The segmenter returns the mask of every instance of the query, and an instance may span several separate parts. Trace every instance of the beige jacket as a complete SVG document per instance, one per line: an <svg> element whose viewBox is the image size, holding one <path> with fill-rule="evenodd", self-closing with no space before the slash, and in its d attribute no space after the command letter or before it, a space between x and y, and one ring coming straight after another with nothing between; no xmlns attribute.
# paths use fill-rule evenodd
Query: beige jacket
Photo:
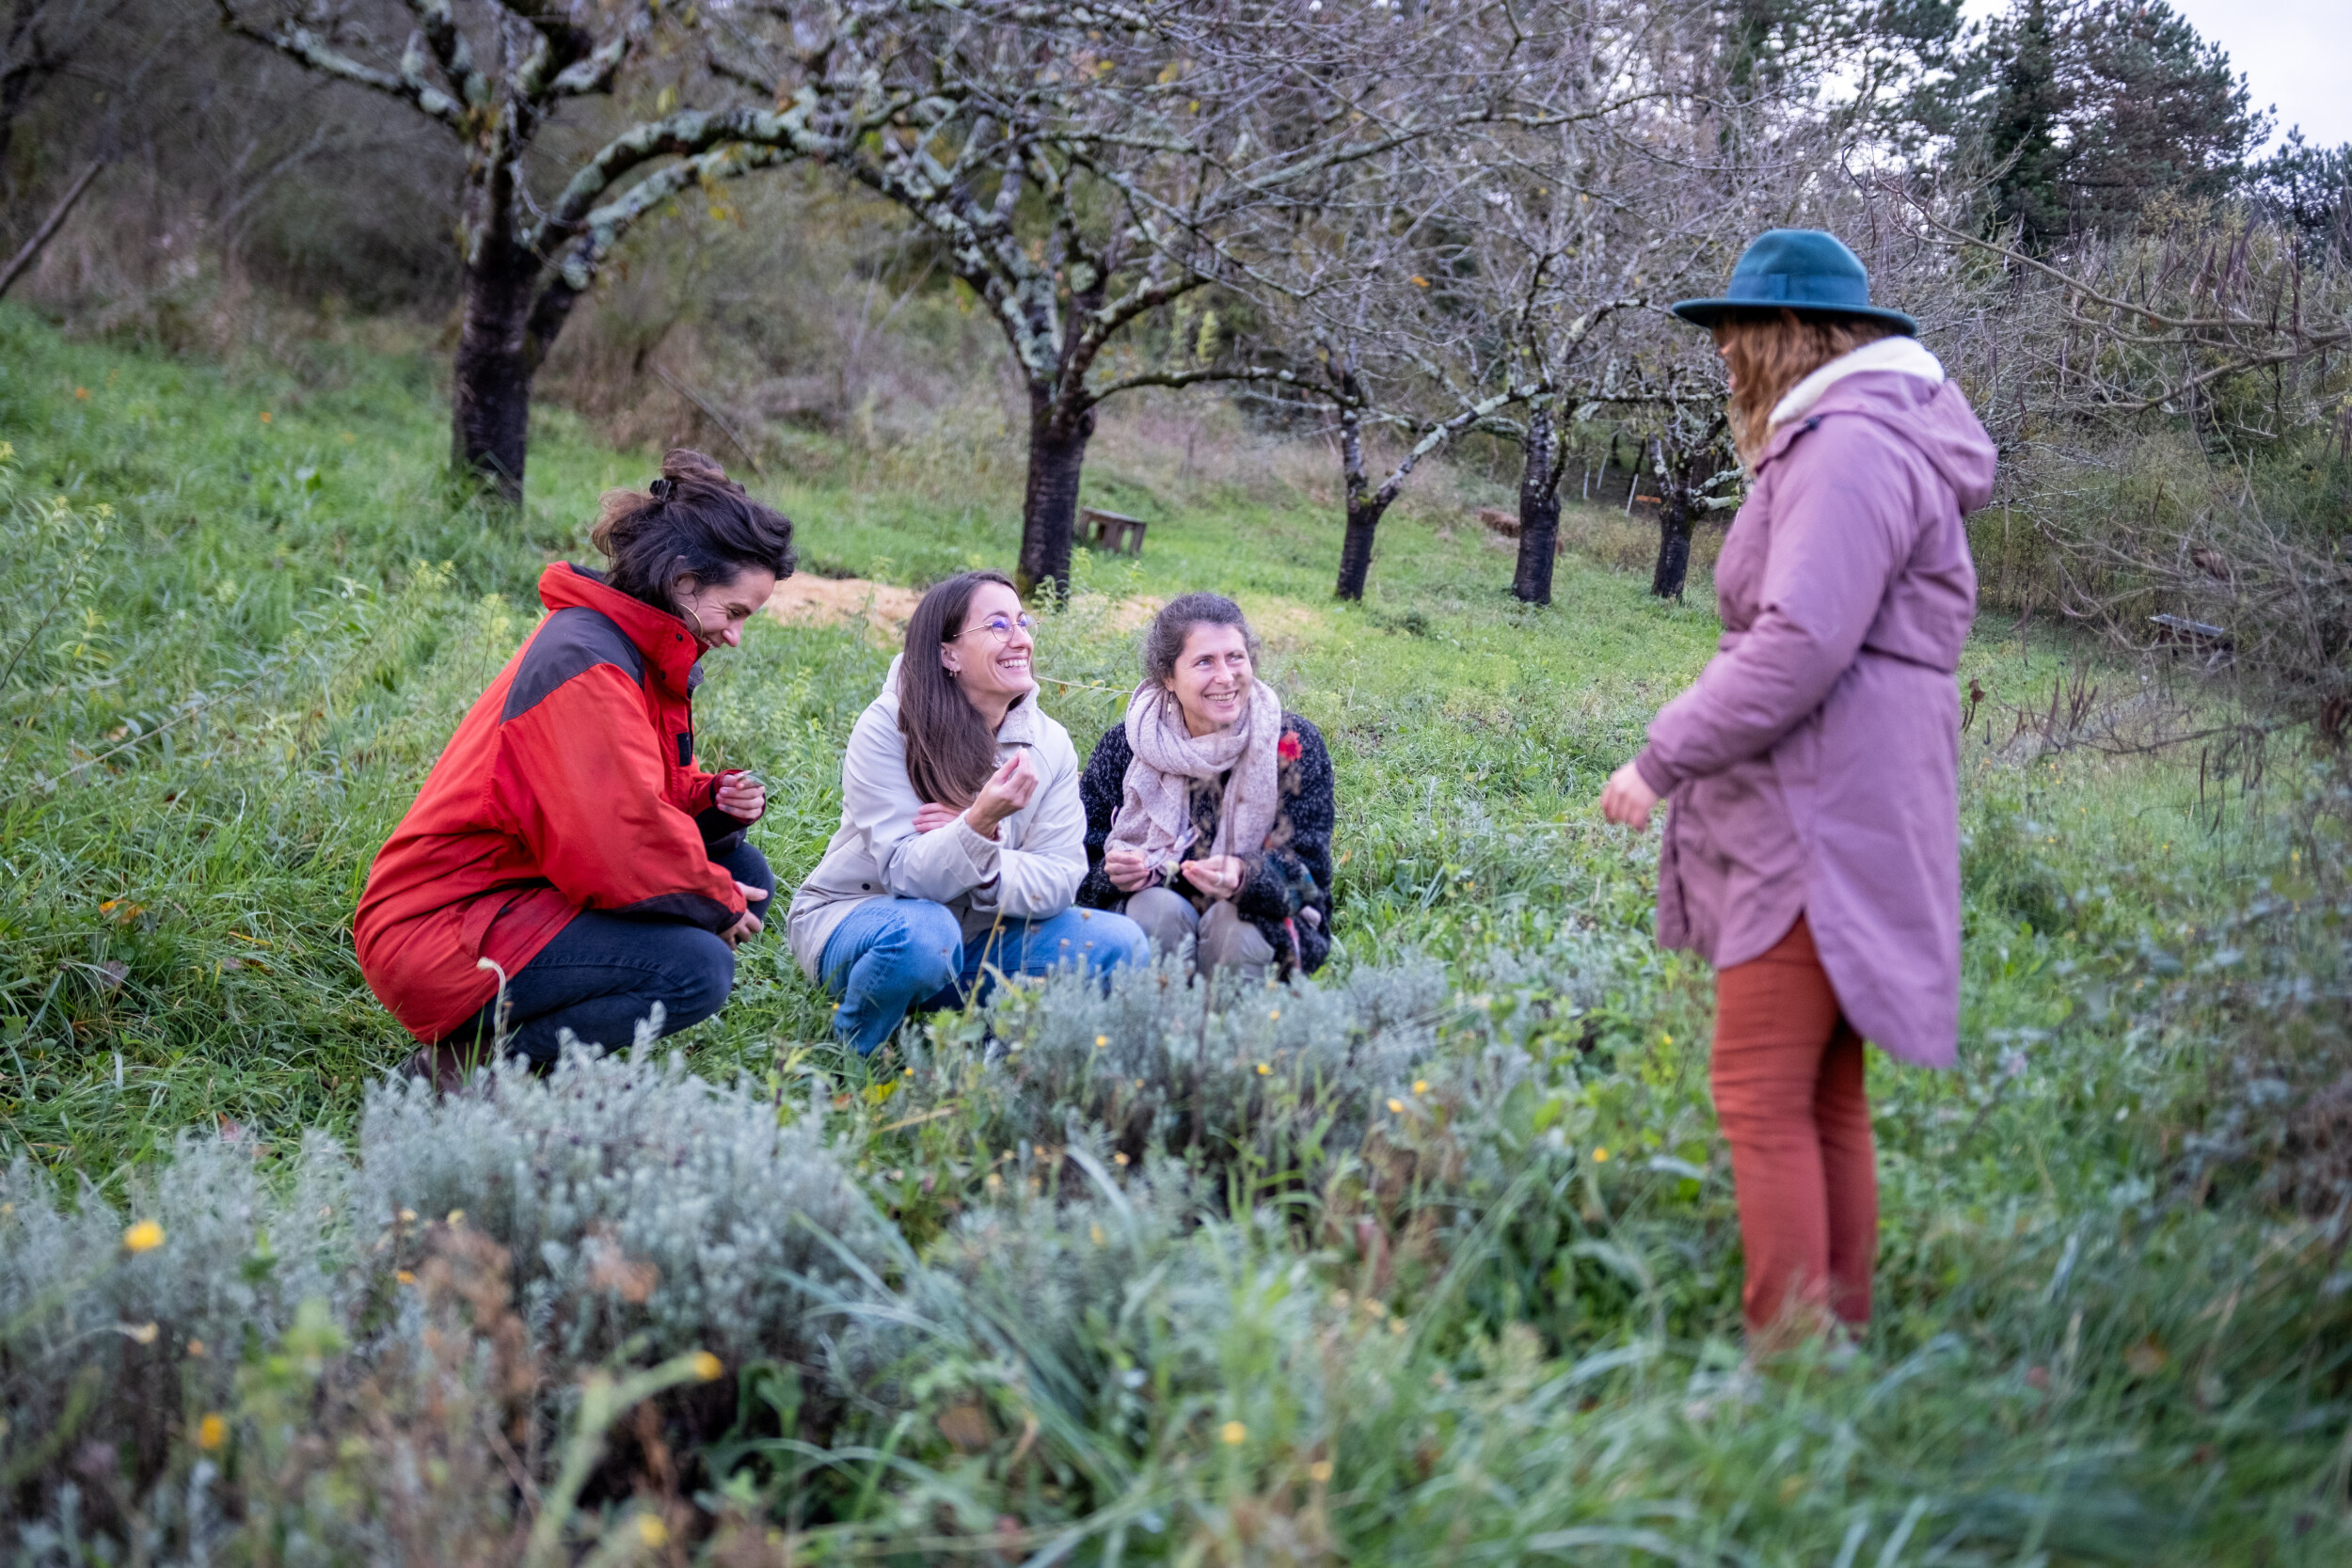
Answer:
<svg viewBox="0 0 2352 1568"><path fill-rule="evenodd" d="M1066 729L1038 709L1034 692L1009 710L996 736L998 763L1026 749L1041 778L1029 804L999 823L997 840L986 839L960 819L946 827L918 835L913 822L921 801L910 781L898 722L898 659L894 658L881 691L854 725L844 758L842 819L821 861L795 895L787 917L787 942L806 975L818 982L825 945L842 920L862 902L887 897L928 899L958 914L967 942L1001 917L1043 920L1071 908L1087 866L1084 811L1078 790L1079 763Z"/></svg>

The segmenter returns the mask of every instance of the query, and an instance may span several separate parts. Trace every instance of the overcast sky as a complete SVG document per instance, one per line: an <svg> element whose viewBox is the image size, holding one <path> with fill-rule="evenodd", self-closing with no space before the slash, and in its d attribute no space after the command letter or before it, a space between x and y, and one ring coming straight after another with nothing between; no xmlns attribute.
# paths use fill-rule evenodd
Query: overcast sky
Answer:
<svg viewBox="0 0 2352 1568"><path fill-rule="evenodd" d="M2352 7L2344 0L2169 0L2173 10L2185 17L2204 38L2227 50L2233 71L2245 74L2255 108L2276 107L2277 134L2299 122L2309 142L2328 147L2352 140ZM1965 10L1974 18L2007 11L2007 0L1969 0Z"/></svg>

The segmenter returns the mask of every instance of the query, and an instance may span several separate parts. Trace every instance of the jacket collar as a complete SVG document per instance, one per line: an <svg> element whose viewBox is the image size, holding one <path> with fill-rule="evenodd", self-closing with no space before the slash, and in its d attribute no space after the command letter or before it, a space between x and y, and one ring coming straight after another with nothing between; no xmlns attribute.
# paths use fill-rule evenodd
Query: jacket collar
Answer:
<svg viewBox="0 0 2352 1568"><path fill-rule="evenodd" d="M545 568L538 587L542 603L549 611L568 608L584 608L604 615L621 629L667 688L684 697L700 682L699 645L679 618L612 587L600 573L560 561Z"/></svg>

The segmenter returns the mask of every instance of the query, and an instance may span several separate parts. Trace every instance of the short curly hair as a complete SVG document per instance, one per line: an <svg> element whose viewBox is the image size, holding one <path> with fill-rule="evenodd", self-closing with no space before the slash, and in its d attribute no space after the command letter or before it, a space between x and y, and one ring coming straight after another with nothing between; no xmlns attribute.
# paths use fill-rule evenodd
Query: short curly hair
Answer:
<svg viewBox="0 0 2352 1568"><path fill-rule="evenodd" d="M1147 679L1164 682L1171 678L1185 643L1195 626L1204 624L1238 627L1253 665L1259 663L1261 643L1239 606L1228 596L1213 593L1200 592L1180 595L1160 610L1145 635L1142 645L1142 667Z"/></svg>

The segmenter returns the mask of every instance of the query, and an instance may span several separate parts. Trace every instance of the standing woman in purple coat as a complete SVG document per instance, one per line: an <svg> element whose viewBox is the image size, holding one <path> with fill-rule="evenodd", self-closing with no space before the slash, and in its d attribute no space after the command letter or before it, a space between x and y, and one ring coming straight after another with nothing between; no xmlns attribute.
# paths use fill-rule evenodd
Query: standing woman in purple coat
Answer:
<svg viewBox="0 0 2352 1568"><path fill-rule="evenodd" d="M1657 927L1661 945L1698 952L1719 970L1711 1085L1730 1147L1747 1271L1741 1304L1752 1341L1767 1346L1840 1324L1858 1331L1868 1320L1877 1234L1875 1154L1863 1077L1866 1039L1909 1064L1948 1068L1956 1053L1960 954L1957 662L1975 611L1976 581L1962 518L1989 499L1996 453L1977 418L1902 313L1869 306L1867 271L1845 245L1820 230L1768 230L1740 256L1724 298L1679 302L1675 313L1711 331L1730 372L1729 421L1751 484L1715 568L1723 636L1701 676L1654 718L1645 748L1610 779L1599 802L1609 820L1642 829L1659 800L1671 801L1661 857Z"/></svg>

